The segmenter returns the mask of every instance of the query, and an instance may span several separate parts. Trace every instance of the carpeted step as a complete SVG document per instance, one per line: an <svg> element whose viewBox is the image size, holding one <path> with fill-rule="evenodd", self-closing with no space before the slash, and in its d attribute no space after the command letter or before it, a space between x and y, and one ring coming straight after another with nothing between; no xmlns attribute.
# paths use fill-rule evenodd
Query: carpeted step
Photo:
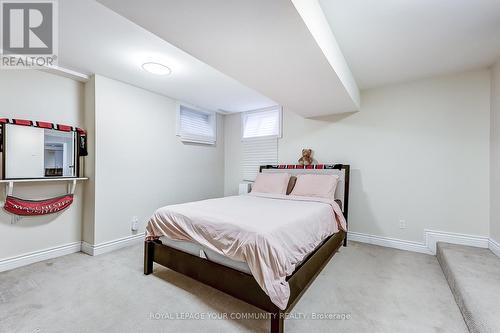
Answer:
<svg viewBox="0 0 500 333"><path fill-rule="evenodd" d="M439 242L437 245L437 257L470 332L475 333L489 333L500 332L500 258L494 255L489 249L485 249L444 243Z"/></svg>

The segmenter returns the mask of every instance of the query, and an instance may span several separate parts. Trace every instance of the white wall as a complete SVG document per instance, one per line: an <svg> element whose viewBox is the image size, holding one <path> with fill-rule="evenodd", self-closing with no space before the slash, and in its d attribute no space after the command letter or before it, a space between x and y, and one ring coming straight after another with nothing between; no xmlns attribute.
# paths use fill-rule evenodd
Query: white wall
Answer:
<svg viewBox="0 0 500 333"><path fill-rule="evenodd" d="M487 70L431 79L363 91L361 111L353 114L307 119L285 111L284 116L284 136L279 142L279 162L284 163L296 163L302 148L312 148L318 161L324 163L340 162L351 164L350 231L414 241L423 241L423 229L430 229L485 236L489 235L489 150L490 76ZM225 116L226 171L225 180L225 194L235 194L241 177L241 146L239 142L240 128L239 115ZM399 229L399 219L406 219L407 229Z"/></svg>
<svg viewBox="0 0 500 333"><path fill-rule="evenodd" d="M228 115L224 115L224 137L225 159L224 188L224 195L234 195L238 194L238 184L243 180L243 171L241 165L243 157L243 146L241 140L241 114Z"/></svg>
<svg viewBox="0 0 500 333"><path fill-rule="evenodd" d="M31 70L3 70L0 74L0 90L1 112L2 117L45 121L83 127L83 84L70 79L47 73ZM25 218L15 224L11 224L10 215L0 209L0 260L31 252L81 241L82 217L82 197L81 186L78 186L73 205L62 213L37 217ZM16 185L14 189L14 195L24 198L42 199L64 194L67 190L65 184L46 183L42 184L30 184ZM5 192L2 186L0 197L2 204L5 199Z"/></svg>
<svg viewBox="0 0 500 333"><path fill-rule="evenodd" d="M491 209L490 232L492 238L498 242L500 242L500 61L498 61L496 65L492 68L491 105L491 144L490 148L491 164L490 168L491 182L491 201L490 205Z"/></svg>
<svg viewBox="0 0 500 333"><path fill-rule="evenodd" d="M222 196L224 191L224 153L222 117L218 116L218 141L216 146L184 144L175 135L175 102L166 97L100 76L92 77L85 85L70 79L43 72L25 70L21 71L2 71L0 78L0 99L2 103L2 117L40 120L77 126L87 129L89 155L83 161L86 176L90 178L85 184L78 185L74 205L60 214L23 219L12 226L10 216L0 209L0 260L58 246L84 241L90 244L99 244L132 235L131 226L132 216L137 216L140 223L140 232L144 231L145 222L156 208L170 204ZM14 194L21 197L38 199L55 196L67 192L66 185L57 183L16 185ZM4 190L1 191L0 200L4 200Z"/></svg>
<svg viewBox="0 0 500 333"><path fill-rule="evenodd" d="M489 72L481 71L390 86L362 92L363 105L359 113L313 119L306 119L289 112L284 113L284 136L279 143L279 162L294 163L298 158L302 147L312 147L315 151L315 158L321 162L344 162L352 165L350 225L352 231L422 242L423 228L487 236L490 228L490 199L489 195L490 113L491 117L491 234L496 240L500 238L500 208L495 204L500 197L500 150L499 90L500 64L494 70L492 86ZM85 160L85 173L92 178L85 185L85 210L82 201L82 185L78 188L73 206L60 214L24 219L11 226L9 215L0 211L0 259L84 240L93 245L131 235L130 225L132 216L138 216L143 231L145 221L156 208L164 205L236 193L241 176L240 114L218 117L218 141L216 146L182 144L175 135L175 102L169 98L100 76L93 78L85 86L73 80L42 72L25 70L21 71L2 71L0 78L0 96L3 117L42 120L84 127L89 131L89 155ZM26 198L42 198L64 193L67 188L61 184L16 185L15 194ZM407 219L408 229L399 229L399 219Z"/></svg>
<svg viewBox="0 0 500 333"><path fill-rule="evenodd" d="M88 238L97 244L132 235L131 218L136 215L141 223L140 232L144 231L145 222L157 208L165 205L221 196L224 191L224 161L223 126L222 117L218 116L218 131L217 144L213 146L182 143L175 135L176 112L175 101L166 97L120 82L100 76L95 76L95 158L95 199L94 226L88 226Z"/></svg>

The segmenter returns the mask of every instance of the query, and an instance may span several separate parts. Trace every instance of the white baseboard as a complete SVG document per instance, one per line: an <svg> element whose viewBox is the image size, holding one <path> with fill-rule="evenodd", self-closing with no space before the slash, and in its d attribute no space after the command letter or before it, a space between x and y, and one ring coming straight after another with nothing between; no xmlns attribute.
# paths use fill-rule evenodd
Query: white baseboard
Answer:
<svg viewBox="0 0 500 333"><path fill-rule="evenodd" d="M95 245L80 241L59 246L32 252L17 256L4 259L0 259L0 272L9 270L34 263L41 261L79 252L83 252L94 256L128 246L140 242L144 240L144 233L138 233L140 234L133 235L115 240Z"/></svg>
<svg viewBox="0 0 500 333"><path fill-rule="evenodd" d="M488 248L489 244L489 240L488 237L482 236L470 235L454 233L437 231L429 230L424 230L426 246L429 248L432 254L436 254L436 242L444 242L454 244L476 247L484 248Z"/></svg>
<svg viewBox="0 0 500 333"><path fill-rule="evenodd" d="M493 253L499 257L500 257L500 243L495 240L491 238L489 240L489 248Z"/></svg>
<svg viewBox="0 0 500 333"><path fill-rule="evenodd" d="M348 239L354 241L392 248L409 251L427 254L436 254L436 242L443 242L484 248L488 248L500 258L500 244L496 241L486 237L445 232L429 230L425 230L424 235L425 243L416 242L355 232L349 232ZM29 253L14 257L4 259L0 259L0 272L9 270L41 261L79 252L83 252L93 256L105 253L144 241L144 233L129 236L95 245L84 242L76 242Z"/></svg>
<svg viewBox="0 0 500 333"><path fill-rule="evenodd" d="M98 255L112 251L135 244L139 242L144 241L145 233L143 232L137 234L106 242L94 245L86 242L82 242L81 251L85 253L93 256Z"/></svg>
<svg viewBox="0 0 500 333"><path fill-rule="evenodd" d="M422 243L410 241L372 235L355 232L348 232L348 240L349 240L391 248L428 254L432 254L431 253L428 248Z"/></svg>
<svg viewBox="0 0 500 333"><path fill-rule="evenodd" d="M54 258L61 256L70 254L80 252L81 248L81 242L80 241L71 243L38 251L36 251L14 257L4 259L0 259L0 272L9 270L41 261Z"/></svg>
<svg viewBox="0 0 500 333"><path fill-rule="evenodd" d="M498 250L500 250L500 246L496 243L494 244L488 237L445 232L425 229L424 232L424 242L417 242L392 238L372 235L355 232L348 232L348 240L356 241L360 242L387 247L403 250L434 255L436 254L436 246L437 242L443 242L462 245L485 248L491 247L496 245Z"/></svg>

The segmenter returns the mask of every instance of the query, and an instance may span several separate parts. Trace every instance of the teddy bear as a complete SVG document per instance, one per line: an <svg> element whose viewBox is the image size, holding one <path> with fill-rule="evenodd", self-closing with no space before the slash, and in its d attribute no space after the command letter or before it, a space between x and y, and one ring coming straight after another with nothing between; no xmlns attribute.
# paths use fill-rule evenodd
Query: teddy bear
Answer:
<svg viewBox="0 0 500 333"><path fill-rule="evenodd" d="M305 166L313 164L312 151L312 149L302 149L302 156L298 161L300 165L305 165Z"/></svg>

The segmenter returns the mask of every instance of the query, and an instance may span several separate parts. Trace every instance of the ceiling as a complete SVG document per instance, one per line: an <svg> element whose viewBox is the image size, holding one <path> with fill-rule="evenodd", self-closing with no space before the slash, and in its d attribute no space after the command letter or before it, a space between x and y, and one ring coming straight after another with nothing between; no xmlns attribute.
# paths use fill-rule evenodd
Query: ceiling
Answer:
<svg viewBox="0 0 500 333"><path fill-rule="evenodd" d="M500 0L379 0L375 1L363 0L319 0L336 38L360 88L366 88L456 72L488 67L500 58Z"/></svg>
<svg viewBox="0 0 500 333"><path fill-rule="evenodd" d="M89 74L96 73L208 109L232 112L252 110L280 104L293 111L308 117L353 111L359 108L359 90L422 78L488 67L500 58L500 0L348 0L241 0L237 1L217 0L59 0L60 19L59 66ZM154 76L142 70L140 66L147 61L161 62L172 68L170 76Z"/></svg>
<svg viewBox="0 0 500 333"><path fill-rule="evenodd" d="M95 73L134 85L198 106L211 110L238 111L246 111L276 105L274 101L213 68L98 3L92 0L65 0L59 2L60 19L59 24L59 66L88 74ZM170 76L157 76L143 71L140 65L149 61L163 62L173 70Z"/></svg>
<svg viewBox="0 0 500 333"><path fill-rule="evenodd" d="M206 1L192 0L97 0L101 3L165 40L249 87L274 100L288 109L307 117L354 111L358 110L359 100L355 97L360 94L354 80L350 80L352 91L346 86L342 76L334 66L335 62L328 59L317 41L318 34L314 37L295 6L304 7L319 20L323 19L331 42L334 38L322 11L317 2L309 0L251 0L241 1L213 0ZM308 8L307 3L315 3L319 12L314 7ZM351 75L348 66L342 73Z"/></svg>

